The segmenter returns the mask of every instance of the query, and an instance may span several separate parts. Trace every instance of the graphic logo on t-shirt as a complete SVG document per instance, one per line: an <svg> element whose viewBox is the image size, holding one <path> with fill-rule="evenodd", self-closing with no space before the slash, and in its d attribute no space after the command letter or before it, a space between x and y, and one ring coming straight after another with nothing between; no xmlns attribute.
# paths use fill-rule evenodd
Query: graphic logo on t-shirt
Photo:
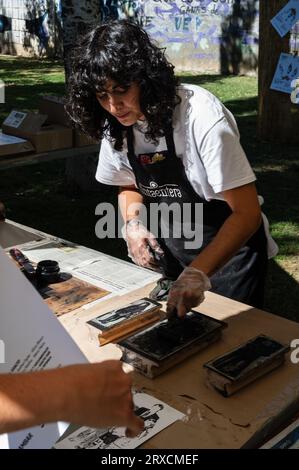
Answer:
<svg viewBox="0 0 299 470"><path fill-rule="evenodd" d="M165 160L166 156L164 151L160 151L162 152L158 152L146 154L139 154L138 157L140 163L144 165L149 165L157 163L161 161Z"/></svg>
<svg viewBox="0 0 299 470"><path fill-rule="evenodd" d="M145 196L147 196L153 198L161 198L165 197L170 198L182 198L182 194L180 189L178 185L174 184L167 184L160 186L155 182L151 181L148 186L146 186L141 183L139 185L140 192Z"/></svg>

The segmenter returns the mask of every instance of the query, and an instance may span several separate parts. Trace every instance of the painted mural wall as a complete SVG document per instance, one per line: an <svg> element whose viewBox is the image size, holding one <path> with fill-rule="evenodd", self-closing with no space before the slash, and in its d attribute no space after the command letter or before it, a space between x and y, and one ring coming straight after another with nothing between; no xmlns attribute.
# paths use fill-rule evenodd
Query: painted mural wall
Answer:
<svg viewBox="0 0 299 470"><path fill-rule="evenodd" d="M0 52L8 54L29 55L35 55L40 56L49 54L56 55L56 46L58 45L56 27L56 4L54 0L0 0Z"/></svg>
<svg viewBox="0 0 299 470"><path fill-rule="evenodd" d="M219 72L226 73L255 72L257 65L258 43L258 23L259 17L258 0L98 0L86 0L81 4L88 9L88 4L99 2L99 22L111 17L116 18L131 17L140 24L166 49L168 57L179 69L200 72ZM62 38L63 18L61 0L0 0L0 52L5 53L26 55L53 56L62 56Z"/></svg>

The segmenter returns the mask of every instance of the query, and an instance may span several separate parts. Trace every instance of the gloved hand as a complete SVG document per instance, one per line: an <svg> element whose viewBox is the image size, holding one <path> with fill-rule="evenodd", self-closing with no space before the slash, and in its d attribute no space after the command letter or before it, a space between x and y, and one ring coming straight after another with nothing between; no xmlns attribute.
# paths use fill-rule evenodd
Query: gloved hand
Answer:
<svg viewBox="0 0 299 470"><path fill-rule="evenodd" d="M139 219L130 219L122 228L122 236L126 241L128 249L128 256L132 259L134 263L140 266L149 268L159 272L161 271L157 260L165 254L153 234L149 232Z"/></svg>
<svg viewBox="0 0 299 470"><path fill-rule="evenodd" d="M191 308L199 305L204 299L204 291L211 289L211 284L208 277L201 271L192 267L186 267L175 282L173 284L169 292L166 311L168 318L176 314L179 318L184 318L186 314Z"/></svg>

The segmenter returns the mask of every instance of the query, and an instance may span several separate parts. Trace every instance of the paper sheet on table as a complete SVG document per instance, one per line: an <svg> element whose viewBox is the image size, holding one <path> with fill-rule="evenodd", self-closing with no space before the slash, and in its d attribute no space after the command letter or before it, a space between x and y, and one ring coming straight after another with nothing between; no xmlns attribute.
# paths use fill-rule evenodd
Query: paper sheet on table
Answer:
<svg viewBox="0 0 299 470"><path fill-rule="evenodd" d="M83 267L78 267L71 272L77 277L88 282L92 283L98 287L114 292L119 295L122 295L131 291L135 290L159 279L161 275L118 259L105 255L101 255L101 257L89 264Z"/></svg>
<svg viewBox="0 0 299 470"><path fill-rule="evenodd" d="M34 246L26 246L20 249L31 261L36 262L47 259L52 259L59 263L61 271L66 271L70 273L74 276L117 295L122 295L156 281L162 276L155 272L139 267L127 262L81 246L62 244L52 242L47 244Z"/></svg>
<svg viewBox="0 0 299 470"><path fill-rule="evenodd" d="M93 250L83 247L75 245L61 242L61 243L53 241L45 241L38 243L34 243L23 245L21 251L32 261L37 263L42 260L49 259L57 261L60 266L60 270L69 272L73 269L77 267L93 261L99 253Z"/></svg>
<svg viewBox="0 0 299 470"><path fill-rule="evenodd" d="M81 427L53 446L58 449L73 449L77 448L92 449L134 449L176 421L185 418L184 414L167 405L167 404L147 394L137 392L134 393L135 413L144 420L144 429L136 438L127 438L125 435L125 428L118 427L114 427L107 429L97 429L85 427Z"/></svg>
<svg viewBox="0 0 299 470"><path fill-rule="evenodd" d="M0 333L2 358L0 356L0 373L12 373L34 371L59 367L63 365L87 362L86 358L66 331L27 279L7 256L0 247L0 296L1 300ZM66 423L52 423L12 433L0 435L0 448L50 448L59 437L66 429ZM33 395L32 400L36 400Z"/></svg>

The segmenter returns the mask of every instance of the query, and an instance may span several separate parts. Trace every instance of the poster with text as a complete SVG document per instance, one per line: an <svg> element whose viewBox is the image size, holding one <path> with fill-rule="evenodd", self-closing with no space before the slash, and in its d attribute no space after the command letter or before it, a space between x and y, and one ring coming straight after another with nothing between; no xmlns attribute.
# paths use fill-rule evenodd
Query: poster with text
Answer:
<svg viewBox="0 0 299 470"><path fill-rule="evenodd" d="M282 53L279 60L272 83L270 88L273 90L279 91L290 94L292 93L294 89L293 84L295 80L299 78L299 56L295 56L291 54Z"/></svg>
<svg viewBox="0 0 299 470"><path fill-rule="evenodd" d="M299 22L299 0L290 0L277 14L271 21L272 24L281 37L285 36L291 29L298 20Z"/></svg>

